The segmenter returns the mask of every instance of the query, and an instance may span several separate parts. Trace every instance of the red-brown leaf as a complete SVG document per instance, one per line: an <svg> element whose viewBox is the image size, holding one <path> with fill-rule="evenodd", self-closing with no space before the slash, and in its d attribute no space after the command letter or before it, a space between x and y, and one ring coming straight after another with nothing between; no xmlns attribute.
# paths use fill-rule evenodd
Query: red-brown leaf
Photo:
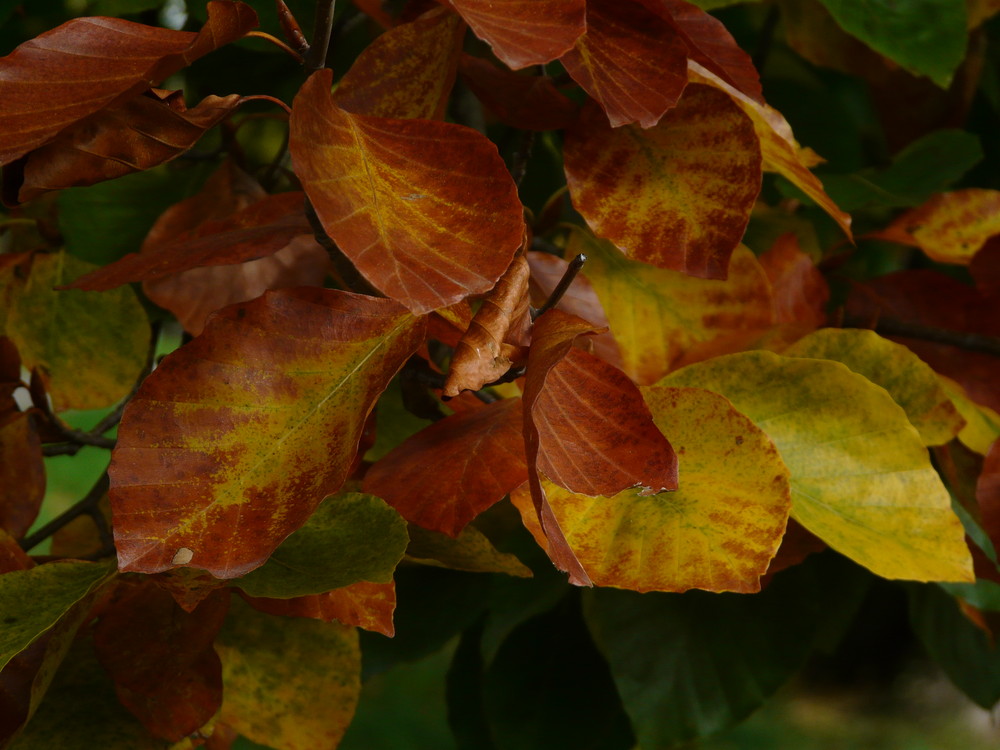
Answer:
<svg viewBox="0 0 1000 750"><path fill-rule="evenodd" d="M468 295L488 292L507 268L522 240L524 229L522 209L515 186L494 145L476 131L454 124L421 120L398 120L351 114L337 107L328 95L332 75L328 69L312 75L294 101L291 122L290 148L296 171L327 233L374 286L419 314L452 304Z"/></svg>
<svg viewBox="0 0 1000 750"><path fill-rule="evenodd" d="M0 527L0 575L17 570L26 570L34 566L34 561L23 551L14 537ZM0 720L0 725L4 724Z"/></svg>
<svg viewBox="0 0 1000 750"><path fill-rule="evenodd" d="M154 736L176 742L200 728L218 711L222 701L222 664L213 647L213 642L224 621L229 602L228 592L221 592L203 602L192 614L181 610L168 593L147 580L135 586L103 613L94 634L94 642L99 660L115 683L116 692L123 705L133 713Z"/></svg>
<svg viewBox="0 0 1000 750"><path fill-rule="evenodd" d="M466 84L485 106L502 122L516 128L540 131L562 129L569 126L576 118L577 106L558 90L550 77L516 73L479 58L463 55L459 64L459 70Z"/></svg>
<svg viewBox="0 0 1000 750"><path fill-rule="evenodd" d="M817 328L826 322L825 306L830 296L829 288L825 279L815 266L810 257L801 251L796 236L791 232L778 238L770 249L760 256L759 260L770 281L773 294L776 323L798 323Z"/></svg>
<svg viewBox="0 0 1000 750"><path fill-rule="evenodd" d="M587 0L587 31L577 42L575 47L560 60L573 78L602 106L613 128L636 122L646 129L657 124L667 111L676 105L687 84L687 47L672 25L633 0Z"/></svg>
<svg viewBox="0 0 1000 750"><path fill-rule="evenodd" d="M495 55L513 69L518 69L549 62L567 52L586 29L585 12L586 0L446 0L465 20L476 35L490 44Z"/></svg>
<svg viewBox="0 0 1000 750"><path fill-rule="evenodd" d="M520 397L498 401L482 409L452 415L416 433L374 464L364 478L363 490L380 497L395 508L405 519L419 526L456 537L471 520L500 500L513 489L528 479L522 427L522 403Z"/></svg>
<svg viewBox="0 0 1000 750"><path fill-rule="evenodd" d="M989 239L986 243L976 254L972 259L969 266L969 271L973 278L979 291L984 295L1000 295L1000 234Z"/></svg>
<svg viewBox="0 0 1000 750"><path fill-rule="evenodd" d="M24 536L36 518L45 494L46 477L39 435L32 421L32 416L24 413L15 413L6 417L0 416L0 531L5 531L17 538Z"/></svg>
<svg viewBox="0 0 1000 750"><path fill-rule="evenodd" d="M985 458L982 471L976 485L976 499L978 503L982 521L982 527L989 536L995 547L1000 548L1000 439L991 446Z"/></svg>
<svg viewBox="0 0 1000 750"><path fill-rule="evenodd" d="M392 301L311 287L272 291L252 302L230 306L212 316L203 334L167 357L142 386L125 411L111 465L111 498L120 569L153 573L186 564L225 579L242 576L262 564L275 548L306 521L323 499L340 488L352 466L366 418L385 386L423 339L424 324Z"/></svg>
<svg viewBox="0 0 1000 750"><path fill-rule="evenodd" d="M334 98L338 106L351 113L391 118L411 118L442 119L454 81L465 27L457 15L439 7L412 22L387 30L360 54L338 85Z"/></svg>
<svg viewBox="0 0 1000 750"><path fill-rule="evenodd" d="M278 616L306 617L327 622L336 621L393 637L394 633L393 615L396 604L395 582L375 583L364 581L322 594L286 599L273 599L244 596L249 604L260 611Z"/></svg>
<svg viewBox="0 0 1000 750"><path fill-rule="evenodd" d="M28 155L23 166L23 182L16 196L19 202L28 202L49 191L70 187L90 185L154 167L170 160L191 148L206 131L230 115L240 103L241 97L235 94L224 97L208 96L192 109L186 109L180 92L174 92L161 99L154 91L114 104L65 129L52 140Z"/></svg>
<svg viewBox="0 0 1000 750"><path fill-rule="evenodd" d="M5 103L0 118L0 164L6 164L51 140L64 129L112 104L136 95L208 53L241 37L258 24L256 14L248 5L238 2L216 1L208 5L208 21L198 34L151 27L115 18L94 17L74 19L21 45L0 61L0 99Z"/></svg>

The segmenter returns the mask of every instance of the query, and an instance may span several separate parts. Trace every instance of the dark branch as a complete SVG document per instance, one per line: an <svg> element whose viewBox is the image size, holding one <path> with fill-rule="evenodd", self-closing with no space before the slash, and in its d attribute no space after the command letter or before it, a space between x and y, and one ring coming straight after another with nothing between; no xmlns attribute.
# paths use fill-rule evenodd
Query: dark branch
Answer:
<svg viewBox="0 0 1000 750"><path fill-rule="evenodd" d="M587 256L581 253L576 256L570 262L563 276L544 304L532 313L532 318L535 319L554 307L558 304L587 260Z"/></svg>
<svg viewBox="0 0 1000 750"><path fill-rule="evenodd" d="M80 516L85 514L93 516L95 512L100 514L99 505L100 501L109 488L109 477L106 470L93 486L86 496L72 506L63 513L20 541L19 543L22 549L27 552Z"/></svg>
<svg viewBox="0 0 1000 750"><path fill-rule="evenodd" d="M305 69L310 73L326 68L326 61L332 35L336 0L318 0L316 12L313 39L308 51L305 56Z"/></svg>

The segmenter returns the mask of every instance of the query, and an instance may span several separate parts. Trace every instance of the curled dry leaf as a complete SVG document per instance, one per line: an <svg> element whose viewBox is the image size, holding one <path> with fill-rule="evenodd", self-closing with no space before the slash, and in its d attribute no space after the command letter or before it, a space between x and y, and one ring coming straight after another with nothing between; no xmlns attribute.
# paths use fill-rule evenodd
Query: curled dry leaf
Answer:
<svg viewBox="0 0 1000 750"><path fill-rule="evenodd" d="M587 0L587 32L577 40L573 49L561 57L560 61L572 77L603 109L613 128L637 122L644 129L655 126L667 111L676 105L687 84L686 60L687 50L685 43L672 25L634 0Z"/></svg>
<svg viewBox="0 0 1000 750"><path fill-rule="evenodd" d="M468 329L456 345L442 394L448 397L454 397L464 390L476 391L506 374L520 356L522 347L528 343L530 322L528 296L529 266L523 255L517 255L492 291L485 296L479 309L473 317Z"/></svg>

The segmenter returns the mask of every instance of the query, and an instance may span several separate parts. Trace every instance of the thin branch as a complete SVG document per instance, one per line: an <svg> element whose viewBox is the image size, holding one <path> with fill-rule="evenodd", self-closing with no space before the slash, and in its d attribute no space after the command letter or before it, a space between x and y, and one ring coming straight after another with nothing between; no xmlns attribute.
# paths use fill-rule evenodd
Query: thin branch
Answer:
<svg viewBox="0 0 1000 750"><path fill-rule="evenodd" d="M1000 357L1000 338L977 334L914 324L889 318L881 318L872 326L869 321L852 317L844 319L842 326L849 328L869 328L881 335L916 339L934 343L954 346L966 350Z"/></svg>
<svg viewBox="0 0 1000 750"><path fill-rule="evenodd" d="M576 256L570 262L563 276L546 301L541 307L536 310L532 311L532 319L535 319L543 314L557 305L571 285L577 275L587 261L587 256L581 253Z"/></svg>
<svg viewBox="0 0 1000 750"><path fill-rule="evenodd" d="M80 516L86 514L91 514L93 510L98 509L98 504L109 488L109 477L106 470L93 486L87 495L64 512L19 542L22 549L27 552Z"/></svg>
<svg viewBox="0 0 1000 750"><path fill-rule="evenodd" d="M246 37L258 38L266 41L276 46L284 51L301 65L304 61L303 55L281 40L268 33L254 30L246 32Z"/></svg>
<svg viewBox="0 0 1000 750"><path fill-rule="evenodd" d="M335 11L336 0L318 0L317 5L313 39L305 58L305 68L310 74L326 67L326 62L332 34Z"/></svg>

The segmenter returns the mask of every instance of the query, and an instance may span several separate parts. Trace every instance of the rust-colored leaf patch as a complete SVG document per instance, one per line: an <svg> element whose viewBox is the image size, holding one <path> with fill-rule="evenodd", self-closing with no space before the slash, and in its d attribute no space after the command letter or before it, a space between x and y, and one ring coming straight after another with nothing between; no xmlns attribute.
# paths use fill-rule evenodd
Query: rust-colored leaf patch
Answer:
<svg viewBox="0 0 1000 750"><path fill-rule="evenodd" d="M310 618L328 622L337 621L346 625L359 627L391 637L394 635L393 613L396 605L395 582L377 583L362 581L327 593L286 599L274 599L243 596L254 608L272 615Z"/></svg>

